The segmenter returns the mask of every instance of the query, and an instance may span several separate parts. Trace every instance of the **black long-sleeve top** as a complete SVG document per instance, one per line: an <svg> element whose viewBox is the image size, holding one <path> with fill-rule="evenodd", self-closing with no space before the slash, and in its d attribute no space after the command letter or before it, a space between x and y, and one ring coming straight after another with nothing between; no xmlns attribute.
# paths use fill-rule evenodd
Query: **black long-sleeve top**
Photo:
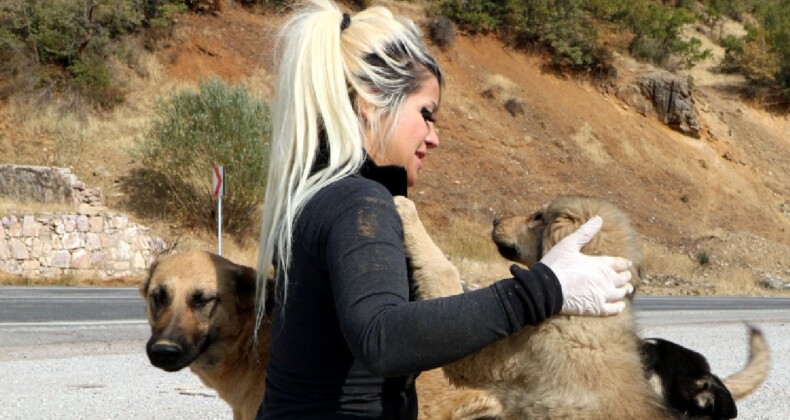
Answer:
<svg viewBox="0 0 790 420"><path fill-rule="evenodd" d="M336 182L318 192L305 206L295 225L288 289L283 312L279 302L274 309L272 332L273 338L264 400L257 418L344 419L363 418L414 419L418 416L414 379L416 374L454 361L520 329L523 325L539 323L559 311L562 305L561 287L551 270L539 263L529 271L513 266L513 278L501 280L488 287L455 296L425 301L410 301L406 258L403 247L403 227L391 196L406 193L406 174L402 167L378 167L369 161L360 173Z"/></svg>

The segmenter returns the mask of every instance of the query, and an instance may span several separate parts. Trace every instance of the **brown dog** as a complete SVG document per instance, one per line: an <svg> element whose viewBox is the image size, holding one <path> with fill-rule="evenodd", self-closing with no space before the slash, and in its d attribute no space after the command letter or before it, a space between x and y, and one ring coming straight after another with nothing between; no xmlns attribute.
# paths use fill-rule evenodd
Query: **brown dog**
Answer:
<svg viewBox="0 0 790 420"><path fill-rule="evenodd" d="M152 365L168 371L177 371L187 366L208 386L216 390L220 397L232 407L234 419L254 419L263 394L271 335L267 322L262 323L257 345L251 346L255 322L255 270L234 263L220 256L205 252L189 252L162 257L150 267L148 277L139 290L146 301L146 311L152 334L145 348Z"/></svg>
<svg viewBox="0 0 790 420"><path fill-rule="evenodd" d="M254 345L250 344L255 323L255 270L232 262L220 256L205 252L188 252L162 257L150 267L148 277L140 288L141 294L147 300L146 311L152 334L146 348L152 365L168 371L177 371L187 366L208 386L216 390L221 398L232 407L234 419L254 419L263 397L271 337L270 324L264 320L258 332L258 342ZM487 392L452 387L439 369L421 373L417 380L420 418L434 420L495 419L502 407ZM269 301L265 307L273 308Z"/></svg>
<svg viewBox="0 0 790 420"><path fill-rule="evenodd" d="M646 372L642 354L643 348L650 348L651 342L642 343L636 335L629 301L626 310L616 317L585 317L555 316L538 326L526 328L444 368L453 384L489 390L504 406L503 418L573 418L596 419L624 418L641 419L674 418L697 414L683 408L675 409L651 385L646 376L651 376L656 372ZM588 254L622 256L633 261L632 283L638 287L642 257L638 236L626 216L615 207L603 201L580 197L562 197L530 217L509 219L496 224L493 235L502 255L527 265L534 264L544 252L596 214L603 218L603 228L582 251ZM412 267L417 291L426 299L461 293L457 271L433 243L419 221L412 202L399 198L396 202L404 224L406 248ZM715 418L731 418L736 415L734 403L726 388L710 391L715 382L703 381L691 382L696 386L688 398L701 414ZM753 345L752 362L738 375L749 380L731 383L733 394L742 396L756 389L768 374L767 346ZM664 353L656 353L663 362Z"/></svg>

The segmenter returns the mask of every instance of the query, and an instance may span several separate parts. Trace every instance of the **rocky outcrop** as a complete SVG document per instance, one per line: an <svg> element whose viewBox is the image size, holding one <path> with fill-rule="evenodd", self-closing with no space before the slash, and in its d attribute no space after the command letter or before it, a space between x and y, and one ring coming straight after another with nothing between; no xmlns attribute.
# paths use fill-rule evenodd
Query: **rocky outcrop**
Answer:
<svg viewBox="0 0 790 420"><path fill-rule="evenodd" d="M0 197L9 198L16 201L27 202L49 203L86 204L93 206L102 206L101 194L98 190L86 188L85 184L79 181L75 175L71 173L69 169L64 168L0 164Z"/></svg>
<svg viewBox="0 0 790 420"><path fill-rule="evenodd" d="M644 115L653 115L673 129L686 135L698 138L700 128L697 118L693 99L688 81L684 78L665 71L656 71L644 75L634 84L623 86L617 92L618 97Z"/></svg>

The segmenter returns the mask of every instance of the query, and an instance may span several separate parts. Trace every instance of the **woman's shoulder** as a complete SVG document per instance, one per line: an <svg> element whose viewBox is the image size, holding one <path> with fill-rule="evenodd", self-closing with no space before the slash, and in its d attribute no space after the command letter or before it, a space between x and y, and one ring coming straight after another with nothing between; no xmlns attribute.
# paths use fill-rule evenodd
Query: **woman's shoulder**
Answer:
<svg viewBox="0 0 790 420"><path fill-rule="evenodd" d="M348 201L357 198L364 200L366 198L371 198L388 199L387 201L392 202L392 197L387 188L378 182L366 178L358 174L354 174L343 178L325 187L315 195L317 199L333 199L343 201Z"/></svg>
<svg viewBox="0 0 790 420"><path fill-rule="evenodd" d="M389 214L393 217L399 217L392 196L386 188L378 182L365 178L360 175L352 175L331 183L320 190L310 199L303 210L304 220L308 220L312 223L330 222L347 215L357 216L360 211L367 213L369 212L381 215Z"/></svg>

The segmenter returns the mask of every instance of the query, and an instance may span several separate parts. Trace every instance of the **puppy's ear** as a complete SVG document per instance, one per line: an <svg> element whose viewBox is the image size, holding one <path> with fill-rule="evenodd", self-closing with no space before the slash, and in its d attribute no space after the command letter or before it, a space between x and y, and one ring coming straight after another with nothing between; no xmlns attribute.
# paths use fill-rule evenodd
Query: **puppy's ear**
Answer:
<svg viewBox="0 0 790 420"><path fill-rule="evenodd" d="M256 282L257 272L252 268L240 265L235 265L233 269L233 279L235 284L236 302L239 308L248 309L255 306L256 296Z"/></svg>
<svg viewBox="0 0 790 420"><path fill-rule="evenodd" d="M148 290L152 276L159 262L159 259L157 259L151 263L146 276L143 281L138 290L140 294L143 298L147 298L148 294Z"/></svg>
<svg viewBox="0 0 790 420"><path fill-rule="evenodd" d="M553 211L555 212L544 212L544 222L546 225L543 233L542 252L546 253L561 240L575 231L585 222L570 212Z"/></svg>

